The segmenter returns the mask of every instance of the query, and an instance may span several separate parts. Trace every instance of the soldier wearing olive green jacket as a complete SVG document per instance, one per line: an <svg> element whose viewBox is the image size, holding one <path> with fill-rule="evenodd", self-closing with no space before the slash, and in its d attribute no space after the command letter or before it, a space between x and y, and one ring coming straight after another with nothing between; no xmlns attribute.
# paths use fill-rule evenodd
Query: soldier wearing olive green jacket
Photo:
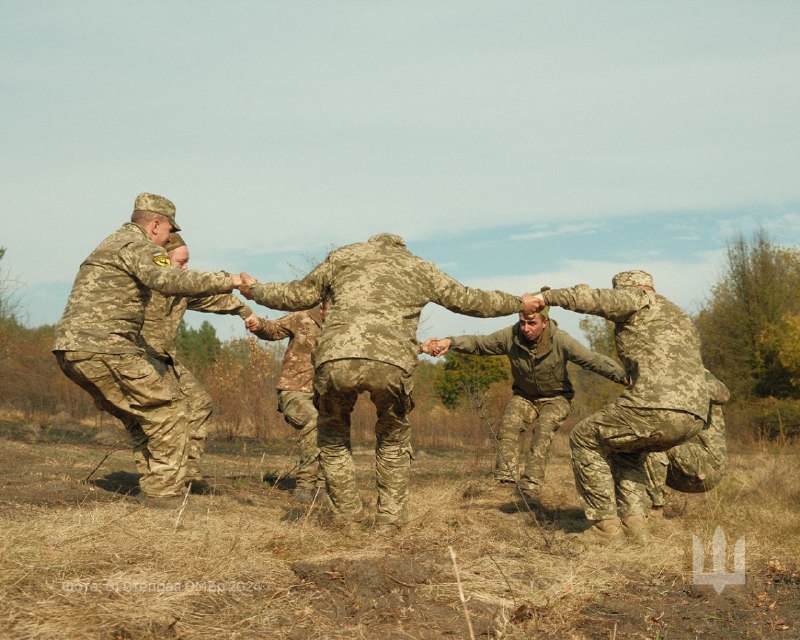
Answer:
<svg viewBox="0 0 800 640"><path fill-rule="evenodd" d="M673 303L655 292L651 274L636 270L617 274L613 279L613 289L594 289L584 285L546 291L534 296L533 310L551 305L600 316L614 322L616 350L631 383L616 401L578 423L571 432L570 441L574 474L587 518L596 522L581 535L585 542L606 544L629 535L635 542L649 538L645 519L648 507L646 492L645 458L650 451L663 451L687 441L702 429L708 415L710 398L700 351L699 335L691 319Z"/></svg>
<svg viewBox="0 0 800 640"><path fill-rule="evenodd" d="M460 336L426 341L422 350L433 355L441 355L449 349L464 353L480 355L507 355L512 371L512 397L505 409L497 438L497 454L494 479L505 484L517 481L519 437L536 423L519 481L519 488L527 501L539 502L553 436L570 412L574 389L568 374L567 363L571 362L623 385L626 373L616 362L583 346L549 319L548 308L540 313L520 313L516 324L485 336Z"/></svg>
<svg viewBox="0 0 800 640"><path fill-rule="evenodd" d="M98 407L119 418L130 432L134 447L144 459L145 469L140 481L143 497L164 498L147 504L171 506L183 491L188 430L186 405L175 378L159 372L147 354L140 333L152 289L166 294L192 296L226 293L241 285L241 276L220 272L188 272L170 268L170 261L163 248L171 232L180 229L175 222L175 206L163 196L143 193L136 198L131 221L105 239L83 262L77 275L63 315L55 329L54 354L66 375L93 396Z"/></svg>
<svg viewBox="0 0 800 640"><path fill-rule="evenodd" d="M314 389L319 411L318 436L321 463L334 509L343 518L358 521L366 518L356 486L350 439L350 415L360 392L368 392L377 409L376 438L376 468L378 495L376 524L397 524L406 521L411 452L410 425L406 417L412 409L412 372L416 366L419 347L416 334L421 312L427 303L433 302L456 312L480 317L501 316L518 312L528 300L498 291L484 291L465 287L435 267L410 253L399 236L385 233L371 237L369 241L336 249L304 279L288 283L252 284L248 295L259 304L282 310L298 310L310 308L329 295L331 306L313 354L315 368Z"/></svg>

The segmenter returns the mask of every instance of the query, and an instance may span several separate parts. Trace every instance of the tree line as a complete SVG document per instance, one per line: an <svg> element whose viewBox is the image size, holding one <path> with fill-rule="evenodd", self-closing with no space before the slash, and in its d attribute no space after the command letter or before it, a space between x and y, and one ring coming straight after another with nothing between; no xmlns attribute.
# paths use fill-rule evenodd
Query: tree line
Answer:
<svg viewBox="0 0 800 640"><path fill-rule="evenodd" d="M731 431L749 437L765 439L800 435L800 249L775 244L762 229L749 238L740 236L727 245L722 273L694 319L701 335L704 361L707 367L732 390L732 410L727 411ZM250 337L221 341L209 321L194 329L182 322L177 341L179 357L205 385L215 402L215 423L217 432L229 437L283 438L291 435L276 410L275 388L279 375L284 346L260 342ZM481 357L449 352L441 362L422 361L415 375L415 436L418 446L457 446L469 440L485 440L489 423L497 421L510 394L510 369L504 357ZM88 395L64 378L51 354L53 326L26 327L19 321L11 277L0 268L0 411L22 413L27 419L61 413L78 420L112 420L96 411ZM575 367L570 367L577 394L571 422L584 417L613 398L620 390L611 382ZM579 324L591 349L614 357L613 326L600 318L587 317ZM354 418L354 438L371 439L373 417L368 403L357 408ZM0 262L6 250L0 247Z"/></svg>

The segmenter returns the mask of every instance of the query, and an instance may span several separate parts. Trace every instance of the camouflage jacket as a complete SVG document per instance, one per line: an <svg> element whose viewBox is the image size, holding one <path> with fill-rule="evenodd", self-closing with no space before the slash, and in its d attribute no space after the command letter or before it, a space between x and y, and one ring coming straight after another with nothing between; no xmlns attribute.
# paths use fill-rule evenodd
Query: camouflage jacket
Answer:
<svg viewBox="0 0 800 640"><path fill-rule="evenodd" d="M312 363L312 352L316 344L318 335L323 324L322 318L319 308L290 314L272 321L260 317L260 327L254 333L257 337L271 341L289 338L289 342L284 356L280 379L277 388L281 390L311 393L313 388L314 367Z"/></svg>
<svg viewBox="0 0 800 640"><path fill-rule="evenodd" d="M711 403L709 415L706 425L690 442L697 440L705 449L709 458L716 467L723 474L727 465L727 456L726 433L724 417L722 406L730 400L730 392L726 386L707 370L705 374L710 393Z"/></svg>
<svg viewBox="0 0 800 640"><path fill-rule="evenodd" d="M232 282L230 275L224 272L184 271L170 267L170 262L163 248L151 242L141 228L132 223L126 223L117 231L102 241L81 265L73 285L64 313L55 328L54 350L117 354L142 352L144 348L140 333L144 318L145 308L151 297L151 289L167 294L196 296L231 292Z"/></svg>
<svg viewBox="0 0 800 640"><path fill-rule="evenodd" d="M518 323L485 336L465 336L451 337L451 348L459 352L480 355L506 355L511 365L513 379L512 390L514 394L531 400L542 397L563 396L568 399L574 398L574 389L567 370L567 361L571 362L620 384L624 384L625 372L621 366L609 357L591 351L558 327L554 320L550 320L542 335L538 345L532 343L521 333Z"/></svg>
<svg viewBox="0 0 800 640"><path fill-rule="evenodd" d="M542 295L546 303L578 312L601 316L615 323L615 340L618 355L632 384L620 395L618 403L624 406L687 411L706 420L708 414L710 398L700 354L700 339L694 323L679 307L661 295L635 287L616 289L593 289L585 285L579 285L574 287L544 291Z"/></svg>
<svg viewBox="0 0 800 640"><path fill-rule="evenodd" d="M426 304L433 302L458 313L481 317L491 317L509 315L522 310L522 298L498 291L485 291L466 287L392 240L395 236L381 234L367 242L349 245L335 250L318 266L302 280L285 283L267 283L251 286L254 301L272 308L284 310L302 310L319 304L326 294L330 296L331 305L314 352L314 363L317 367L330 360L353 358L369 359L389 363L412 372L416 365L419 348L416 334L421 312Z"/></svg>
<svg viewBox="0 0 800 640"><path fill-rule="evenodd" d="M150 300L147 306L141 332L141 336L145 343L147 352L159 359L177 361L175 344L179 325L187 309L195 311L220 314L237 315L244 319L252 314L252 309L233 294L221 294L201 297L169 296L152 290Z"/></svg>

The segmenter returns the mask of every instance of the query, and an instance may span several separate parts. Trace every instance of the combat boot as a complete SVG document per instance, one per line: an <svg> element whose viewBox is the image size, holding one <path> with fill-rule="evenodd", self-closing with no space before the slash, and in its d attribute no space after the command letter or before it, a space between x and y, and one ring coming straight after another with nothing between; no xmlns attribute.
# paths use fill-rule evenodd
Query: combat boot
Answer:
<svg viewBox="0 0 800 640"><path fill-rule="evenodd" d="M622 518L622 524L624 531L628 538L628 540L634 544L641 545L646 543L651 539L651 535L647 525L646 515L633 515Z"/></svg>
<svg viewBox="0 0 800 640"><path fill-rule="evenodd" d="M626 536L619 518L615 517L610 519L598 520L592 526L579 534L574 535L575 540L583 544L592 545L607 546L624 540Z"/></svg>

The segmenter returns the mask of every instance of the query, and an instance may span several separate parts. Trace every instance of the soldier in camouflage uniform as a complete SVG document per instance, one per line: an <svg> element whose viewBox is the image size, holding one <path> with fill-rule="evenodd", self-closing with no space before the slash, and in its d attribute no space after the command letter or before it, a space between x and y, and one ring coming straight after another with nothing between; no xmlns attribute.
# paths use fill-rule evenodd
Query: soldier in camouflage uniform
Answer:
<svg viewBox="0 0 800 640"><path fill-rule="evenodd" d="M178 379L180 389L189 407L188 423L189 427L185 483L191 483L192 493L209 493L213 490L201 477L199 461L204 451L208 420L212 412L212 400L191 372L177 360L176 339L179 326L187 309L200 312L240 316L248 326L256 327L259 317L239 298L231 294L223 294L198 297L166 295L153 290L146 310L141 334L148 354L161 374ZM173 267L184 270L188 269L189 255L188 247L178 233L172 233L164 247Z"/></svg>
<svg viewBox="0 0 800 640"><path fill-rule="evenodd" d="M646 460L647 484L647 492L651 502L651 515L658 516L665 503L665 486L684 493L702 493L710 490L718 484L724 475L727 467L727 455L725 425L722 407L730 398L730 393L726 386L706 370L706 380L708 384L711 401L708 422L698 434L682 444L665 451L649 453Z"/></svg>
<svg viewBox="0 0 800 640"><path fill-rule="evenodd" d="M161 196L144 193L137 196L131 221L103 240L81 265L62 317L56 326L54 352L61 368L67 376L92 395L99 407L121 420L131 436L134 449L142 459L143 474L140 480L142 501L153 506L172 506L183 491L188 433L188 408L174 375L164 374L147 354L140 333L152 290L166 294L193 296L226 293L241 285L241 275L222 272L190 272L170 268L170 261L163 247L172 231L180 230L175 221L175 208L172 202Z"/></svg>
<svg viewBox="0 0 800 640"><path fill-rule="evenodd" d="M631 383L618 399L576 425L570 435L573 470L586 515L594 524L580 536L584 542L606 544L624 537L626 533L636 542L649 538L646 522L647 508L645 458L649 452L667 450L690 439L702 429L707 417L710 398L700 355L700 340L694 324L675 304L655 292L651 275L639 270L620 273L613 277L613 289L592 289L585 285L546 291L536 295L532 307L538 310L547 305L558 306L582 313L598 315L614 322L617 352Z"/></svg>
<svg viewBox="0 0 800 640"><path fill-rule="evenodd" d="M318 440L321 464L334 510L344 520L363 521L367 516L356 487L350 436L350 417L359 393L368 392L377 410L376 436L377 524L399 524L407 519L408 486L412 453L410 427L407 416L412 409L412 373L416 366L419 349L416 334L422 308L431 301L459 313L482 317L501 316L519 312L532 298L467 288L407 250L403 238L383 232L366 241L336 249L318 266L302 280L286 283L251 284L249 294L244 287L242 292L260 304L281 310L297 310L310 308L329 295L331 307L314 351L314 389L318 411Z"/></svg>
<svg viewBox="0 0 800 640"><path fill-rule="evenodd" d="M512 397L505 409L497 438L497 454L495 466L495 479L503 484L517 482L519 436L536 424L524 462L524 467L518 486L527 502L539 503L553 436L570 412L574 389L567 370L567 362L571 362L623 385L625 381L625 371L609 357L591 351L558 327L550 318L546 307L540 313L521 311L518 323L486 336L470 335L427 340L421 349L432 355L442 355L450 349L463 353L494 356L505 355L510 361L512 372Z"/></svg>
<svg viewBox="0 0 800 640"><path fill-rule="evenodd" d="M317 493L317 486L324 486L324 478L319 467L317 439L317 410L313 402L313 387L314 367L312 363L312 354L329 306L327 300L321 305L311 310L292 313L274 321L259 318L259 324L252 332L259 338L270 341L289 339L282 366L281 375L278 385L278 408L287 423L298 431L297 444L298 454L295 489L293 495L295 501L302 503L312 503Z"/></svg>

